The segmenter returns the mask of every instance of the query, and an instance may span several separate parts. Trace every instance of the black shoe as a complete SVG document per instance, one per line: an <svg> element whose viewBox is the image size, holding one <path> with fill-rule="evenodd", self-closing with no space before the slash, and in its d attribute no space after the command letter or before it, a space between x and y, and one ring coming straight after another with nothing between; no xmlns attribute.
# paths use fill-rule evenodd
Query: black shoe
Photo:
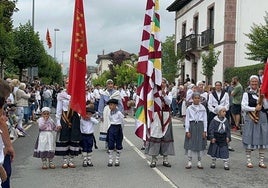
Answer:
<svg viewBox="0 0 268 188"><path fill-rule="evenodd" d="M151 168L155 168L156 166L156 162L151 162L150 166Z"/></svg>
<svg viewBox="0 0 268 188"><path fill-rule="evenodd" d="M210 167L210 168L215 169L216 167L215 163L214 165L213 163Z"/></svg>
<svg viewBox="0 0 268 188"><path fill-rule="evenodd" d="M84 161L82 166L85 167L87 167L88 166L86 161Z"/></svg>
<svg viewBox="0 0 268 188"><path fill-rule="evenodd" d="M93 163L92 162L88 162L87 165L87 166L92 167L93 167Z"/></svg>
<svg viewBox="0 0 268 188"><path fill-rule="evenodd" d="M229 145L228 149L229 151L234 152L235 150L231 147Z"/></svg>
<svg viewBox="0 0 268 188"><path fill-rule="evenodd" d="M171 164L169 162L165 161L163 162L163 166L167 167L171 167Z"/></svg>
<svg viewBox="0 0 268 188"><path fill-rule="evenodd" d="M145 150L145 149L144 145L141 149L141 150Z"/></svg>
<svg viewBox="0 0 268 188"><path fill-rule="evenodd" d="M224 170L230 170L230 168L228 167L224 167Z"/></svg>

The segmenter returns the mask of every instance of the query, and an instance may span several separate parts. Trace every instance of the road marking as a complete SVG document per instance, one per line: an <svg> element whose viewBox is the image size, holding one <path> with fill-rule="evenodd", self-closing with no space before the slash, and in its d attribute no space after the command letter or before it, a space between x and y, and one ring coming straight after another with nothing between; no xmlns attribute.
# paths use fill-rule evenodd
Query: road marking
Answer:
<svg viewBox="0 0 268 188"><path fill-rule="evenodd" d="M124 139L134 150L142 159L146 160L146 161L148 164L149 165L150 165L150 161L148 160L147 160L146 155L139 150L132 142L125 137L124 138ZM156 167L151 169L154 170L163 180L164 181L170 184L172 188L180 188L174 184L170 179L157 168Z"/></svg>
<svg viewBox="0 0 268 188"><path fill-rule="evenodd" d="M231 135L232 138L242 141L242 138L238 136L234 135Z"/></svg>

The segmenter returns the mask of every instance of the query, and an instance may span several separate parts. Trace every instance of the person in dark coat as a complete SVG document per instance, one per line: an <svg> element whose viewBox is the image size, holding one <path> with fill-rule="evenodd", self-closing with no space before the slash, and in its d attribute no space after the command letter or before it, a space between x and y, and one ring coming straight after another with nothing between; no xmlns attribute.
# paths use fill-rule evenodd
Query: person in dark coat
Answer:
<svg viewBox="0 0 268 188"><path fill-rule="evenodd" d="M225 170L229 170L229 155L228 144L231 140L231 136L229 122L227 118L225 117L226 115L226 107L220 105L215 108L215 112L218 114L214 117L211 122L208 130L210 139L210 144L208 150L208 155L212 157L212 162L210 167L214 169L216 166L216 159L222 159L224 163L224 168Z"/></svg>

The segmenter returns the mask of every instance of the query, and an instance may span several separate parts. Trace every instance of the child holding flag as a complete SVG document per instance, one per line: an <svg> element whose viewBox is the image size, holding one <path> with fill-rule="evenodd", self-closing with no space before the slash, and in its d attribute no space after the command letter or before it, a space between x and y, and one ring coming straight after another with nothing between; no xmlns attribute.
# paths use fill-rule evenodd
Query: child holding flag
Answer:
<svg viewBox="0 0 268 188"><path fill-rule="evenodd" d="M93 166L93 164L91 160L92 154L92 150L94 139L94 126L98 124L100 122L92 116L95 112L94 108L88 107L86 109L86 116L81 118L80 123L80 128L82 136L81 146L82 146L83 165L83 167L92 166Z"/></svg>

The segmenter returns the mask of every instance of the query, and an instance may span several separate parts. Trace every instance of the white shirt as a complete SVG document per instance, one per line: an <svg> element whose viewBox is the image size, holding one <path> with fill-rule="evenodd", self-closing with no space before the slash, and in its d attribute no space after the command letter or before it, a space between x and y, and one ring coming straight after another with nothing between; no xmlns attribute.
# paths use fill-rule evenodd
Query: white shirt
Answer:
<svg viewBox="0 0 268 188"><path fill-rule="evenodd" d="M65 91L67 90L64 90L57 95L57 99L56 116L56 120L57 126L61 125L60 122L61 117L62 113L62 111L68 111L70 99L72 97Z"/></svg>
<svg viewBox="0 0 268 188"><path fill-rule="evenodd" d="M220 99L220 104L218 104L218 102L215 98L212 93L209 94L208 105L208 107L209 111L215 113L213 114L218 114L215 111L215 107L217 107L219 105L224 106L227 111L229 110L229 96L227 92L225 92L221 100ZM217 92L218 98L219 100L220 98L221 93Z"/></svg>
<svg viewBox="0 0 268 188"><path fill-rule="evenodd" d="M86 134L90 134L94 133L94 126L98 124L99 122L98 120L93 117L92 117L88 120L81 118L80 123L80 129L81 133Z"/></svg>
<svg viewBox="0 0 268 188"><path fill-rule="evenodd" d="M95 88L93 91L93 95L96 100L99 100L100 98L100 93L99 89Z"/></svg>
<svg viewBox="0 0 268 188"><path fill-rule="evenodd" d="M171 91L172 97L173 98L177 98L178 94L178 87L177 86L173 86Z"/></svg>
<svg viewBox="0 0 268 188"><path fill-rule="evenodd" d="M124 123L124 117L123 113L118 110L114 113L111 111L109 116L110 122L110 124L119 124L123 125Z"/></svg>
<svg viewBox="0 0 268 188"><path fill-rule="evenodd" d="M189 132L190 125L190 121L200 121L204 122L204 132L207 132L207 113L205 107L201 104L197 105L191 104L186 110L185 128L185 131L188 132Z"/></svg>

